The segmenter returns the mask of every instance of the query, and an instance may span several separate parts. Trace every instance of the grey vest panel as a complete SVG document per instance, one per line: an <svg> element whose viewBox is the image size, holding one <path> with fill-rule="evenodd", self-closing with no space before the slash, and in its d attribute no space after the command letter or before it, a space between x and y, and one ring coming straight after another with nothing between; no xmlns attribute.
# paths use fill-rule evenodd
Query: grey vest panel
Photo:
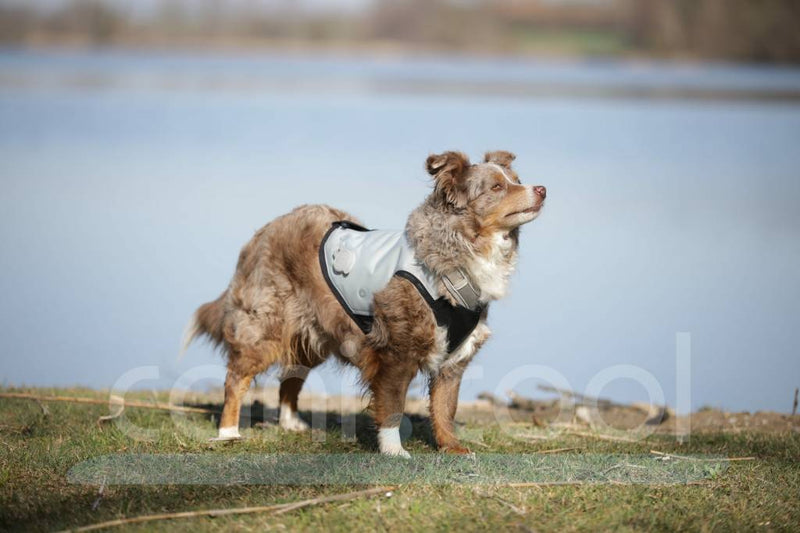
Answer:
<svg viewBox="0 0 800 533"><path fill-rule="evenodd" d="M439 297L434 275L416 259L403 231L372 230L367 231L347 223L337 223L329 232L322 245L320 252L322 265L328 281L340 301L352 315L370 317L374 314L373 307L374 294L385 288L393 276L399 272L407 272L417 279L424 287L434 300Z"/></svg>

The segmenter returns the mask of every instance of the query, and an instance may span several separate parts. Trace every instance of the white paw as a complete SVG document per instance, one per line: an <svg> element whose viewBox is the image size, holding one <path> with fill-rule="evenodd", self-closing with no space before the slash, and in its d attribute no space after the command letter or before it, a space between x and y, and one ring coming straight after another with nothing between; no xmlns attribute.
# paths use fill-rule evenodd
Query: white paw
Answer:
<svg viewBox="0 0 800 533"><path fill-rule="evenodd" d="M301 432L307 431L310 427L310 426L296 415L289 417L281 417L280 422L280 427L283 429L288 431Z"/></svg>
<svg viewBox="0 0 800 533"><path fill-rule="evenodd" d="M309 425L299 418L297 413L290 404L285 404L280 406L279 420L279 424L282 429L290 431L299 432L307 431L309 429Z"/></svg>
<svg viewBox="0 0 800 533"><path fill-rule="evenodd" d="M211 442L231 441L235 440L239 440L242 438L239 432L238 427L228 427L222 428L222 426L219 430L218 437L210 439Z"/></svg>
<svg viewBox="0 0 800 533"><path fill-rule="evenodd" d="M378 433L379 451L385 455L407 458L411 458L411 456L402 446L399 432L399 428L381 428Z"/></svg>
<svg viewBox="0 0 800 533"><path fill-rule="evenodd" d="M380 452L384 455L396 457L401 457L406 459L410 459L411 457L410 453L401 447L397 448L387 448L381 447Z"/></svg>

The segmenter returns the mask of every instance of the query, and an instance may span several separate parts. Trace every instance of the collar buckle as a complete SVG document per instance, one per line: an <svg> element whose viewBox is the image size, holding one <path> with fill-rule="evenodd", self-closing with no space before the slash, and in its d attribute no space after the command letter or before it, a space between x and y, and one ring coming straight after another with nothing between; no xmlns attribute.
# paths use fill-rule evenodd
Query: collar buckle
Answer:
<svg viewBox="0 0 800 533"><path fill-rule="evenodd" d="M462 306L471 310L475 311L483 307L480 301L480 293L472 283L467 275L462 269L458 268L443 275L443 281L448 290L458 303Z"/></svg>

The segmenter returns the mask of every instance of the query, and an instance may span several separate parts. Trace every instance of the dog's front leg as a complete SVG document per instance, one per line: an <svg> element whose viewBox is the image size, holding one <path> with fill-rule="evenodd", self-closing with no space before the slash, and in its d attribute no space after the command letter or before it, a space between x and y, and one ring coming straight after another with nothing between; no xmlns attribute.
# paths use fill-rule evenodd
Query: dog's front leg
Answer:
<svg viewBox="0 0 800 533"><path fill-rule="evenodd" d="M378 371L370 382L370 389L372 393L372 406L374 419L378 430L378 439L380 452L386 455L398 456L410 458L410 454L402 447L400 435L400 426L403 416L406 396L410 383L418 371L414 364L395 355L391 355L384 359Z"/></svg>
<svg viewBox="0 0 800 533"><path fill-rule="evenodd" d="M466 365L456 365L442 368L437 375L431 377L430 384L430 412L433 434L439 449L448 453L461 454L470 454L470 450L460 445L454 431L454 420L457 408L459 391L463 373Z"/></svg>

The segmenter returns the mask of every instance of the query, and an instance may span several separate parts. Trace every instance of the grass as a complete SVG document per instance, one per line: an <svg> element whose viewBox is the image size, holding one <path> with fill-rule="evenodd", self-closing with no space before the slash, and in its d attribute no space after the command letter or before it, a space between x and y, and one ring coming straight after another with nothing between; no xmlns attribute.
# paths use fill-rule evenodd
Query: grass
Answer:
<svg viewBox="0 0 800 533"><path fill-rule="evenodd" d="M426 420L414 417L406 446L415 457L409 461L374 455L374 433L366 417L358 417L356 439L344 439L333 415L328 416L327 431L292 435L273 427L245 429L246 441L210 444L203 437L214 432L214 420L194 413L174 419L167 412L129 409L124 423L97 424L97 418L108 413L108 406L48 402L44 411L35 401L0 399L0 530L56 530L142 514L267 505L343 493L388 484L395 486L391 497L381 496L309 507L278 516L254 515L206 517L124 527L129 530L209 531L266 529L355 531L399 529L418 531L519 529L540 531L651 530L793 530L800 522L800 436L797 432L696 434L683 446L669 437L655 435L636 443L604 441L582 436L553 433L549 440L529 440L524 435L548 436L547 431L530 428L502 428L494 424L470 424L460 429L478 453L475 458L452 458L434 452ZM664 461L649 453L653 450L705 458L700 461ZM104 397L92 390L39 390L43 393ZM126 423L148 430L151 441L131 438ZM715 457L756 456L756 461L727 463ZM545 482L525 488L502 486L499 482ZM539 451L576 448L563 453L541 454ZM579 482L575 485L549 485L553 482ZM183 476L193 484L175 483Z"/></svg>

